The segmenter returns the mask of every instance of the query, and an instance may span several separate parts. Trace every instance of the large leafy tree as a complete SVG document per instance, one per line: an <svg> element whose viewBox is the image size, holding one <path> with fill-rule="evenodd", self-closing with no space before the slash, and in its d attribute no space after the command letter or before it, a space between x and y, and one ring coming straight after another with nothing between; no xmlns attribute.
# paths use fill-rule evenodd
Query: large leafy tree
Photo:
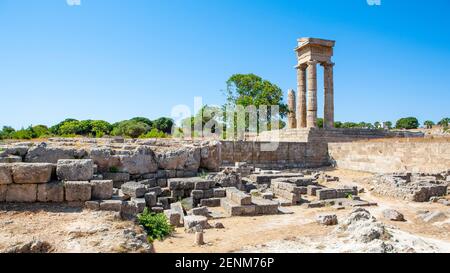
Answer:
<svg viewBox="0 0 450 273"><path fill-rule="evenodd" d="M281 125L281 119L285 117L288 113L288 106L283 101L283 93L280 87L254 74L235 74L230 77L226 83L227 85L226 96L227 102L225 106L229 106L234 107L238 105L245 107L250 106L254 106L258 109L262 106L267 106L267 121L279 120ZM279 107L279 116L275 116L270 110L270 107L275 105ZM246 125L248 129L248 121L246 117L247 123ZM258 131L259 129L259 123L258 125Z"/></svg>
<svg viewBox="0 0 450 273"><path fill-rule="evenodd" d="M433 121L429 120L428 120L424 122L424 124L427 129L431 129L435 124Z"/></svg>
<svg viewBox="0 0 450 273"><path fill-rule="evenodd" d="M152 122L153 124L153 126L152 127L158 130L167 134L170 134L172 130L174 123L173 119L165 117L160 117L162 118L157 119Z"/></svg>
<svg viewBox="0 0 450 273"><path fill-rule="evenodd" d="M413 117L405 117L407 118L402 118L397 121L396 124L396 128L399 129L416 129L419 127L419 123L417 118Z"/></svg>

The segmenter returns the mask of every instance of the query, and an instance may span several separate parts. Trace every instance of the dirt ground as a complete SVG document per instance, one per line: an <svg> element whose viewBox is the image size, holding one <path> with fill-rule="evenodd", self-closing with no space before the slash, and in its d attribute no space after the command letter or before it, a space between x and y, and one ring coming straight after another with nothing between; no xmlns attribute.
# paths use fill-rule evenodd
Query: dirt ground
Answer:
<svg viewBox="0 0 450 273"><path fill-rule="evenodd" d="M19 248L25 244L34 241L44 242L50 245L48 252L76 253L145 252L148 246L135 238L144 233L133 222L118 220L112 212L98 212L62 205L45 205L35 204L31 205L21 204L15 205L6 205L0 206L0 252L14 252L14 247Z"/></svg>
<svg viewBox="0 0 450 273"><path fill-rule="evenodd" d="M143 232L134 222L118 220L115 213L90 211L66 206L44 205L17 205L0 205L0 253L34 240L44 241L50 244L51 248L50 252L144 252L149 251L149 246L136 238L142 238ZM153 246L156 253L196 253L256 251L261 252L274 250L273 242L289 242L276 250L287 252L303 252L306 248L298 248L298 244L307 244L320 242L333 231L334 227L322 226L316 223L316 216L325 212L334 212L340 221L350 213L353 209L337 210L331 207L316 209L308 209L301 206L286 207L294 214L247 217L238 217L209 220L210 224L217 222L223 223L225 229L206 229L204 235L206 244L202 246L194 246L195 234L185 233L183 228L178 228L172 236L163 241L156 241ZM434 223L426 223L417 217L417 212L423 210L443 212L450 216L450 208L438 203L415 203L372 195L369 190L370 186L362 183L365 178L370 178L372 174L351 171L335 170L327 170L328 174L340 177L340 182L329 183L324 186L355 185L367 189L360 197L366 201L377 202L378 206L365 208L380 221L401 231L413 235L442 246L439 251L450 251L450 220ZM407 222L394 222L383 219L381 211L386 208L391 208L403 213ZM311 251L319 251L324 247L317 243Z"/></svg>
<svg viewBox="0 0 450 273"><path fill-rule="evenodd" d="M348 208L344 210L336 210L332 208L308 209L301 206L288 207L294 214L247 217L236 217L219 219L211 222L220 221L226 229L206 229L204 235L206 244L199 247L194 244L195 238L194 234L185 233L182 228L176 230L176 234L162 242L154 242L155 252L166 253L174 253L178 252L189 253L239 252L253 247L257 251L264 251L264 245L276 241L295 241L301 238L306 238L310 241L318 241L332 232L335 228L322 226L316 223L316 215L327 212L332 212L342 219L351 212L353 208ZM418 203L403 201L373 195L366 189L366 193L360 195L362 199L373 202L377 202L378 206L365 208L381 222L405 232L413 234L425 240L429 240L437 244L443 243L445 250L450 246L450 222L432 224L424 222L417 218L417 212L421 210L433 211L437 210L450 212L449 208L440 204L432 203ZM372 174L359 172L339 170L327 171L328 174L340 177L340 182L334 182L323 185L331 187L341 185L355 185L368 189L369 185L358 182L373 175ZM405 215L406 222L395 222L383 219L381 211L387 208L396 209ZM316 250L320 252L320 244ZM290 248L283 251L290 252Z"/></svg>

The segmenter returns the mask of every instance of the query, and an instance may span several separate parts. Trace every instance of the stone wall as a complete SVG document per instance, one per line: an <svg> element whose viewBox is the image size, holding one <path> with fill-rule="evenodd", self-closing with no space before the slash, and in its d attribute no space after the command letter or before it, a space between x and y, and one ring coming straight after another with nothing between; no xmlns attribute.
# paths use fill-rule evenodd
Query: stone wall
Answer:
<svg viewBox="0 0 450 273"><path fill-rule="evenodd" d="M262 132L259 136L251 138L254 140L261 141L272 141L295 142L349 142L357 140L388 138L422 137L425 135L421 132L399 131L373 130L369 129L347 128L330 128L325 130L316 128L306 128L302 129L286 129L275 131L270 131Z"/></svg>
<svg viewBox="0 0 450 273"><path fill-rule="evenodd" d="M329 165L327 145L323 143L283 142L271 144L264 142L240 141L222 141L221 154L223 164L233 164L236 162L246 162L255 165L255 167L279 169L284 168L311 167L320 167ZM269 147L273 148L277 147L271 151L267 151Z"/></svg>
<svg viewBox="0 0 450 273"><path fill-rule="evenodd" d="M332 163L339 168L346 169L379 173L387 173L408 171L409 172L438 172L450 170L450 142L446 141L430 142L432 141L413 141L409 142L399 141L361 141L363 142L343 143L328 143L328 149Z"/></svg>

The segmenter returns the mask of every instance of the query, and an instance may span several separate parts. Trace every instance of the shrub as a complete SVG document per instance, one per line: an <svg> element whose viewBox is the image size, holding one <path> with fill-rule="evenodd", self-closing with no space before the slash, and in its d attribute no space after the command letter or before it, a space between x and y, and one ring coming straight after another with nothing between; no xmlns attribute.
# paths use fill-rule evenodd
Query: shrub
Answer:
<svg viewBox="0 0 450 273"><path fill-rule="evenodd" d="M162 117L158 119L153 121L153 128L155 128L159 131L161 131L167 134L170 134L172 130L173 124L174 126L174 122L172 119L164 117Z"/></svg>
<svg viewBox="0 0 450 273"><path fill-rule="evenodd" d="M159 129L154 128L153 129L145 134L141 135L140 138L166 138L168 137L164 132L157 130Z"/></svg>
<svg viewBox="0 0 450 273"><path fill-rule="evenodd" d="M16 131L12 134L11 138L16 139L32 139L33 137L33 133L30 126L30 128L26 129L23 129Z"/></svg>
<svg viewBox="0 0 450 273"><path fill-rule="evenodd" d="M397 121L396 126L397 129L416 129L419 127L419 123L416 117L408 117L406 118L402 118Z"/></svg>
<svg viewBox="0 0 450 273"><path fill-rule="evenodd" d="M50 133L48 127L44 125L36 125L31 128L33 133L33 138L38 138L45 137L49 135L50 135Z"/></svg>
<svg viewBox="0 0 450 273"><path fill-rule="evenodd" d="M162 240L173 233L174 229L170 224L165 214L161 213L156 214L154 213L150 213L146 207L143 213L138 215L138 219L139 223L144 227L147 233L147 237L149 242L151 242L157 239Z"/></svg>

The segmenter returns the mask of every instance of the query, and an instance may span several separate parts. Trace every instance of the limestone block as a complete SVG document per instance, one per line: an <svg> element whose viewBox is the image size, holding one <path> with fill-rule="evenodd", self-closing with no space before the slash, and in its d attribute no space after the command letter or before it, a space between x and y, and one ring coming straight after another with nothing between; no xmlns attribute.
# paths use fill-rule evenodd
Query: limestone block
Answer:
<svg viewBox="0 0 450 273"><path fill-rule="evenodd" d="M188 213L188 215L199 215L207 217L209 216L209 212L207 207L205 206L201 206L203 207L199 207L191 209Z"/></svg>
<svg viewBox="0 0 450 273"><path fill-rule="evenodd" d="M278 214L278 209L279 205L278 202L265 199L257 198L253 198L252 202L256 207L256 214L263 215L269 215Z"/></svg>
<svg viewBox="0 0 450 273"><path fill-rule="evenodd" d="M207 199L202 199L200 202L200 206L209 207L219 207L221 202L220 198L211 198Z"/></svg>
<svg viewBox="0 0 450 273"><path fill-rule="evenodd" d="M161 187L157 186L158 187L148 188L148 192L153 192L157 195L155 196L161 196L163 191Z"/></svg>
<svg viewBox="0 0 450 273"><path fill-rule="evenodd" d="M226 188L226 195L228 199L239 205L243 206L252 204L251 200L251 196L243 192L242 192L235 188L233 188L229 187L231 188Z"/></svg>
<svg viewBox="0 0 450 273"><path fill-rule="evenodd" d="M147 146L140 146L134 150L129 153L120 155L118 156L120 161L119 170L123 172L127 172L133 175L138 175L150 173L153 173L157 171L158 167L157 163L155 159L155 155L151 148Z"/></svg>
<svg viewBox="0 0 450 273"><path fill-rule="evenodd" d="M317 218L317 222L322 225L330 226L333 225L337 225L338 223L338 219L336 215L332 214L322 214L324 215L319 215Z"/></svg>
<svg viewBox="0 0 450 273"><path fill-rule="evenodd" d="M70 202L83 201L81 202L87 201L91 199L91 192L92 194L91 184L87 181L67 181L64 183L65 191L65 197L66 201Z"/></svg>
<svg viewBox="0 0 450 273"><path fill-rule="evenodd" d="M37 201L40 202L64 202L64 185L62 182L56 181L44 184L39 184L37 187Z"/></svg>
<svg viewBox="0 0 450 273"><path fill-rule="evenodd" d="M124 184L123 184L121 188L124 194L129 196L139 198L144 197L145 193L149 192L148 191L146 186L140 183L136 182L128 182Z"/></svg>
<svg viewBox="0 0 450 273"><path fill-rule="evenodd" d="M103 173L103 178L107 180L113 180L113 182L126 182L130 181L130 174L128 173L122 173L116 172L118 173L106 172L108 173Z"/></svg>
<svg viewBox="0 0 450 273"><path fill-rule="evenodd" d="M72 159L70 160L64 159L62 160L58 160L56 172L59 179L65 181L87 181L92 179L94 174L94 167L93 160L89 159Z"/></svg>
<svg viewBox="0 0 450 273"><path fill-rule="evenodd" d="M171 225L175 227L179 227L181 224L181 217L180 213L173 210L165 210L164 213L168 219L170 224Z"/></svg>
<svg viewBox="0 0 450 273"><path fill-rule="evenodd" d="M11 155L4 157L0 157L0 163L9 163L9 164L13 163L17 163L22 162L22 157L18 156Z"/></svg>
<svg viewBox="0 0 450 273"><path fill-rule="evenodd" d="M183 218L184 220L184 212L183 208L181 204L181 202L178 202L170 204L170 209L180 214L181 216L181 220L180 218L181 223L184 223Z"/></svg>
<svg viewBox="0 0 450 273"><path fill-rule="evenodd" d="M46 183L50 181L52 176L53 168L53 164L45 163L14 163L12 169L13 181L17 184L37 184Z"/></svg>
<svg viewBox="0 0 450 273"><path fill-rule="evenodd" d="M199 225L204 229L206 229L208 226L207 218L204 216L190 215L184 217L184 226L186 230L188 230L194 228L198 225Z"/></svg>
<svg viewBox="0 0 450 273"><path fill-rule="evenodd" d="M316 191L316 194L319 200L333 199L337 198L337 191L334 189L330 189L326 188L328 189L321 189Z"/></svg>
<svg viewBox="0 0 450 273"><path fill-rule="evenodd" d="M213 189L213 196L216 198L222 198L226 196L226 190L223 188L217 188Z"/></svg>
<svg viewBox="0 0 450 273"><path fill-rule="evenodd" d="M156 205L157 201L157 194L154 192L149 192L144 195L144 198L146 202L146 204L148 207L152 207Z"/></svg>
<svg viewBox="0 0 450 273"><path fill-rule="evenodd" d="M8 202L36 202L37 198L37 184L11 184L7 185L6 197L5 201Z"/></svg>
<svg viewBox="0 0 450 273"><path fill-rule="evenodd" d="M138 214L139 213L142 213L144 210L146 206L146 202L145 198L131 198L131 202L136 205L137 209Z"/></svg>
<svg viewBox="0 0 450 273"><path fill-rule="evenodd" d="M7 185L0 185L0 202L5 202L6 198L7 189Z"/></svg>
<svg viewBox="0 0 450 273"><path fill-rule="evenodd" d="M93 180L89 183L91 183L92 189L92 199L102 200L111 199L113 194L113 181L111 180Z"/></svg>
<svg viewBox="0 0 450 273"><path fill-rule="evenodd" d="M121 212L122 202L121 200L104 200L99 203L99 209L105 211L110 211Z"/></svg>
<svg viewBox="0 0 450 273"><path fill-rule="evenodd" d="M9 164L0 163L0 185L5 185L13 183L12 172L12 166L13 165Z"/></svg>
<svg viewBox="0 0 450 273"><path fill-rule="evenodd" d="M85 204L85 208L91 210L99 210L100 208L100 202L98 201L86 201Z"/></svg>

